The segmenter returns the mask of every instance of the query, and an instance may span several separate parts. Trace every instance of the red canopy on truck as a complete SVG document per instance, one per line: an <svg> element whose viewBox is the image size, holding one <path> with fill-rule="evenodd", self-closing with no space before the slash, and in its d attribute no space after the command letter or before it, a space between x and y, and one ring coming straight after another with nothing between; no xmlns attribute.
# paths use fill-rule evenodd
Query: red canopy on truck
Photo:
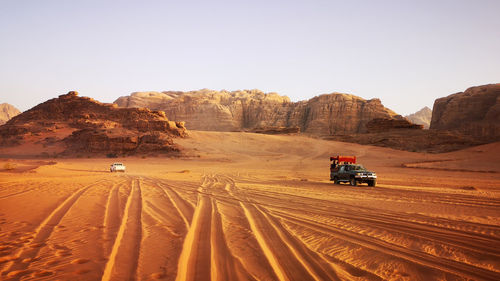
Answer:
<svg viewBox="0 0 500 281"><path fill-rule="evenodd" d="M352 163L356 163L356 156L331 156L330 159L330 161L332 161L336 160L338 162L336 163L345 162Z"/></svg>

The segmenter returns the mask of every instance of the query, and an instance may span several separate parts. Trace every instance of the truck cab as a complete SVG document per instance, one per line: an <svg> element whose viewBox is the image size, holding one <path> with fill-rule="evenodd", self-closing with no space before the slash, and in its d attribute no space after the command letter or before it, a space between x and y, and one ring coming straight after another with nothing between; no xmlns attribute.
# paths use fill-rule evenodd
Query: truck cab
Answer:
<svg viewBox="0 0 500 281"><path fill-rule="evenodd" d="M111 164L110 168L110 172L125 172L126 166L121 163L114 163L112 164Z"/></svg>
<svg viewBox="0 0 500 281"><path fill-rule="evenodd" d="M368 170L361 165L356 163L356 156L338 156L334 157L329 157L332 162L330 166L330 180L337 184L344 182L349 182L353 186L357 186L358 183L366 183L370 186L376 186L377 177L376 173Z"/></svg>

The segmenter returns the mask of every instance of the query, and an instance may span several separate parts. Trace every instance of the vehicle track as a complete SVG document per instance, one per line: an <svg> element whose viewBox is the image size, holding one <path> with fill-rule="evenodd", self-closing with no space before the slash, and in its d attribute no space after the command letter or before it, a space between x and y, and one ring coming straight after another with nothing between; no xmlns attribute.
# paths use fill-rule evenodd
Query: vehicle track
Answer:
<svg viewBox="0 0 500 281"><path fill-rule="evenodd" d="M141 217L142 207L142 200L140 180L136 179L131 182L132 186L130 193L128 197L119 228L110 254L103 273L101 280L105 281L112 280L132 280L136 279L136 273L141 241L142 231L142 221Z"/></svg>
<svg viewBox="0 0 500 281"><path fill-rule="evenodd" d="M500 227L493 225L486 225L474 222L461 221L459 225L464 228L459 230L455 224L451 227L447 227L451 223L456 224L456 221L435 217L431 217L415 214L407 214L399 212L390 212L373 208L355 206L337 201L332 201L316 198L306 198L315 206L314 212L320 214L333 214L341 216L344 215L351 219L356 219L363 216L375 220L383 220L389 223L396 219L406 222L409 227L415 225L432 229L444 229L449 231L453 231L455 235L463 236L465 238L475 238L484 239L485 243L498 242L497 236L500 234ZM311 208L305 208L303 203L304 197L293 195L273 192L246 190L249 196L255 198L260 202L266 206L294 210L298 209L305 212L311 212ZM287 205L276 204L277 199L283 200L287 198ZM353 216L354 212L360 215Z"/></svg>
<svg viewBox="0 0 500 281"><path fill-rule="evenodd" d="M321 199L307 198L315 208L309 208L309 204L304 204L304 198L299 196L285 194L278 192L262 192L262 190L252 190L244 189L245 197L253 198L255 202L259 202L260 210L269 210L268 216L277 220L283 219L288 223L298 223L291 218L296 216L292 214L308 214L307 216L315 216L319 223L324 222L319 226L328 227L328 218L339 218L349 225L356 227L366 227L362 234L348 229L338 228L328 234L361 246L390 254L412 262L460 276L467 276L487 280L494 280L499 277L499 273L477 264L469 264L465 261L452 260L432 255L419 251L408 251L402 246L383 240L379 237L371 237L370 233L377 229L398 235L403 234L414 239L426 240L457 249L461 249L466 255L475 255L481 258L486 258L489 254L491 260L498 259L500 252L497 247L490 247L499 244L498 236L491 232L498 227L467 222L463 222L465 229L457 229L446 227L446 225L457 223L447 220L422 216L422 222L414 221L415 215L400 215L396 213L383 212L379 210L359 207ZM314 230L314 219L309 225L306 218L301 226ZM370 247L370 245L383 245L383 249ZM255 232L259 232L259 227L255 226ZM493 229L490 231L485 231L481 228ZM480 206L490 206L488 201L487 203ZM491 233L491 235L483 234L482 232ZM487 201L489 198L478 199ZM323 221L317 216L323 216ZM435 220L439 222L431 222Z"/></svg>
<svg viewBox="0 0 500 281"><path fill-rule="evenodd" d="M210 186L219 185L218 194L225 194L224 199L228 195L238 201L241 208L259 245L279 280L340 280L329 263L318 255L310 250L284 230L279 222L270 217L267 213L246 197L237 187L235 182L232 178L225 176L217 175L215 176L208 176L204 182L209 182Z"/></svg>
<svg viewBox="0 0 500 281"><path fill-rule="evenodd" d="M299 206L289 206L285 207L273 205L263 204L273 212L277 210L276 212L287 210L289 215L296 214L308 214L325 223L331 223L330 219L341 219L349 225L364 226L384 230L417 238L442 243L470 251L484 254L487 253L500 258L500 248L490 246L500 244L499 240L490 236L475 232L467 232L455 229L445 228L413 221L409 221L403 217L395 213L389 215L381 213L376 215L371 215L376 211L366 210L362 211L357 209L355 211L356 215L353 215L354 210L332 208L328 211L324 211L316 209L312 212Z"/></svg>
<svg viewBox="0 0 500 281"><path fill-rule="evenodd" d="M70 195L51 212L40 224L34 231L33 237L30 243L19 249L15 254L17 258L7 263L3 268L1 275L4 276L11 272L21 272L29 267L29 263L23 263L22 260L29 260L35 258L40 250L40 248L44 246L46 241L52 233L55 227L58 226L63 217L64 217L81 196L84 193L99 182L104 180L98 180L95 182L79 189L74 193ZM17 280L20 278L15 276L10 280Z"/></svg>
<svg viewBox="0 0 500 281"><path fill-rule="evenodd" d="M211 248L209 243L211 230L210 217L212 212L210 199L207 196L200 194L198 198L198 204L195 208L192 221L183 243L182 251L179 259L178 266L177 276L176 280L180 281L199 280L210 280L211 272L210 256Z"/></svg>
<svg viewBox="0 0 500 281"><path fill-rule="evenodd" d="M14 192L6 194L0 195L0 199L6 199L11 197L16 196L29 192L33 191L38 190L49 185L49 183L35 183L36 187L26 188L23 187L27 184L16 183L17 184L14 184L8 185L8 188L5 188L3 185L2 188L3 189L9 190L7 189L9 188L12 189L15 187L20 188L24 188L24 190Z"/></svg>
<svg viewBox="0 0 500 281"><path fill-rule="evenodd" d="M178 192L164 184L157 183L156 184L169 199L181 217L184 222L187 229L188 229L192 220L195 206L194 206L188 201L182 198L178 193Z"/></svg>
<svg viewBox="0 0 500 281"><path fill-rule="evenodd" d="M498 280L500 277L500 273L491 271L486 269L455 261L441 258L393 244L387 242L373 237L369 237L358 233L346 230L339 230L324 224L321 224L307 220L297 218L290 216L285 213L280 213L279 216L288 222L303 226L330 236L334 236L340 239L371 249L395 256L411 262L417 263L428 267L455 274L458 276L467 276L474 279L485 280Z"/></svg>
<svg viewBox="0 0 500 281"><path fill-rule="evenodd" d="M121 186L122 188L127 181L127 179L118 183L114 184L109 192L105 208L104 222L103 223L104 228L103 232L104 250L104 256L108 256L111 252L113 244L114 239L118 230L120 226L120 222L123 215L123 211L120 207L120 203L119 192ZM132 185L132 180L128 180L131 187Z"/></svg>

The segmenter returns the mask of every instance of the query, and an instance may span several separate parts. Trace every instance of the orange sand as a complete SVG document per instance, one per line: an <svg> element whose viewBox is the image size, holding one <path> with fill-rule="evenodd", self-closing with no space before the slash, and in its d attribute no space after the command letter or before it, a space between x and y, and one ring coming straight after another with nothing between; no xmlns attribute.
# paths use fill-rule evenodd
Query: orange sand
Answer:
<svg viewBox="0 0 500 281"><path fill-rule="evenodd" d="M37 160L10 160L18 166L9 172L3 169L6 160L0 160L0 280L323 280L500 280L500 142L447 154L422 154L294 136L273 136L243 133L191 132L191 138L176 141L190 151L191 159L139 158L111 159L55 159L56 164ZM379 175L378 187L335 185L329 181L329 156L336 154L356 155L360 162ZM108 164L117 161L127 164L127 173L110 174Z"/></svg>

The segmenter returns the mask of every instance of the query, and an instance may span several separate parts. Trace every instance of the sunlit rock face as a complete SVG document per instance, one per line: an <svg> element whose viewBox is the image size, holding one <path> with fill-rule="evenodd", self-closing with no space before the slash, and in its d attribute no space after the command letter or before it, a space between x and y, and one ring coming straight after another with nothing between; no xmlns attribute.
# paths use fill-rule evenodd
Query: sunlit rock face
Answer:
<svg viewBox="0 0 500 281"><path fill-rule="evenodd" d="M425 107L420 110L412 114L405 116L407 119L413 123L421 125L426 129L429 129L432 116L432 111L429 107Z"/></svg>
<svg viewBox="0 0 500 281"><path fill-rule="evenodd" d="M469 88L465 91L435 100L430 128L440 130L452 130L481 139L493 141L500 140L500 84L491 84Z"/></svg>
<svg viewBox="0 0 500 281"><path fill-rule="evenodd" d="M18 109L11 105L6 103L2 103L1 105L0 103L0 125L2 125L6 123L7 121L21 113Z"/></svg>
<svg viewBox="0 0 500 281"><path fill-rule="evenodd" d="M395 118L397 114L383 106L379 99L366 100L356 96L348 94L335 93L321 95L306 101L291 102L289 98L275 93L265 93L259 90L227 91L204 90L185 92L137 92L127 96L118 98L115 102L119 107L145 107L155 110L163 110L169 119L185 121L187 129L217 131L235 131L252 130L258 128L275 128L279 127L292 128L299 128L300 132L318 135L327 135L366 132L366 123L375 118Z"/></svg>

